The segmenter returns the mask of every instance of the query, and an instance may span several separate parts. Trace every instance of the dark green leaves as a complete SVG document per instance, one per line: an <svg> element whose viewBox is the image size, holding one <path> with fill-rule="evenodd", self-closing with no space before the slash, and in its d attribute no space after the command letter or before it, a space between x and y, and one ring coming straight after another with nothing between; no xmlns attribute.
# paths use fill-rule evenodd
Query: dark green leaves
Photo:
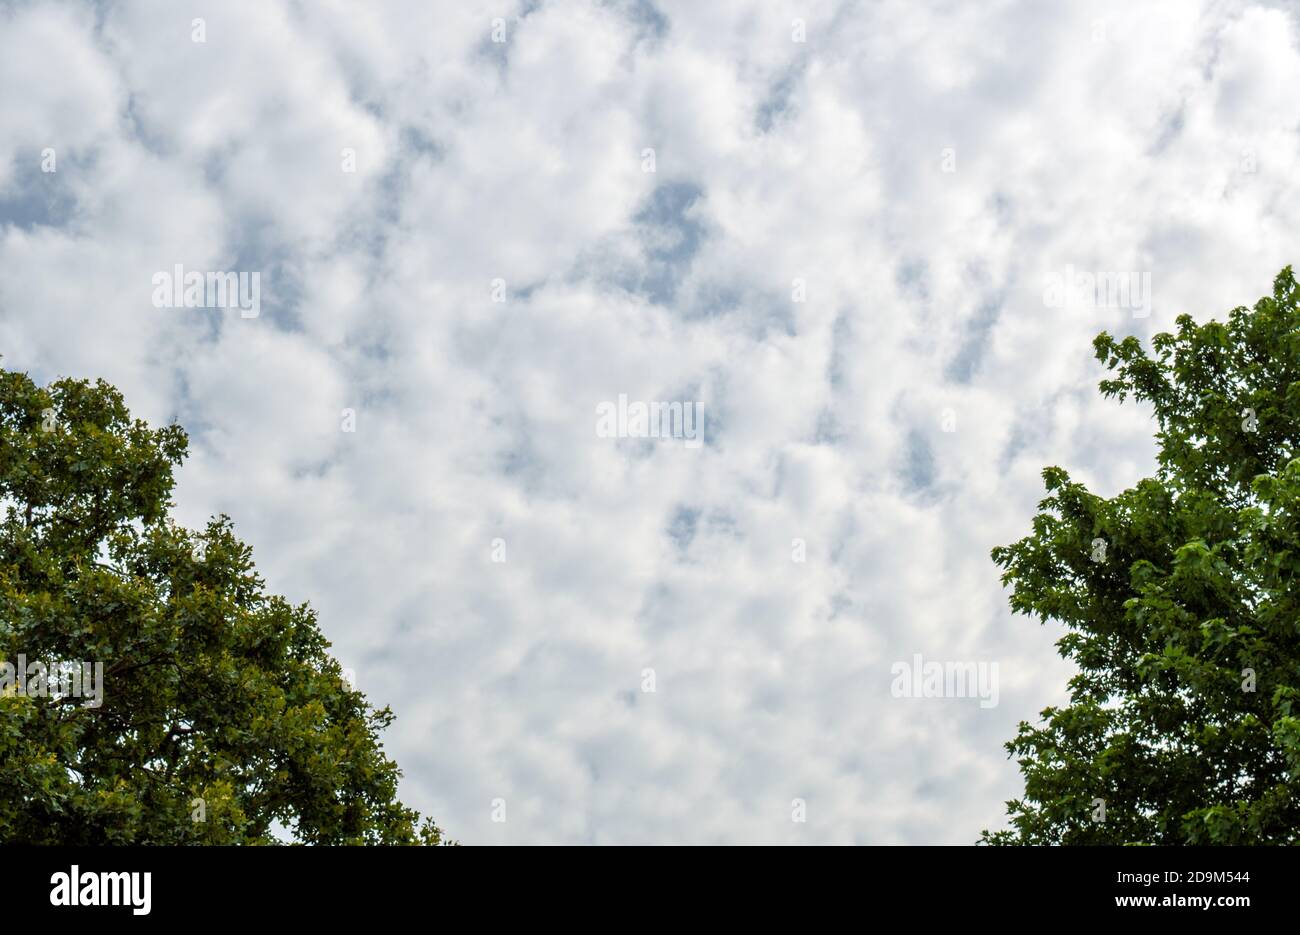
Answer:
<svg viewBox="0 0 1300 935"><path fill-rule="evenodd" d="M374 709L344 679L310 608L265 593L248 548L223 516L199 532L180 529L167 520L175 466L184 458L188 439L177 425L155 430L130 416L119 393L106 383L63 380L41 389L21 373L0 370L0 662L81 660L102 665L102 705L9 686L0 695L0 843L272 843L278 827L300 842L320 844L441 843L441 832L397 800L398 767L383 754L378 735L392 721L391 711Z"/></svg>
<svg viewBox="0 0 1300 935"><path fill-rule="evenodd" d="M1300 317L1295 280L1289 267L1275 279L1273 295L1202 326L1182 315L1174 332L1154 336L1149 355L1137 339L1098 335L1093 349L1113 375L1099 384L1103 395L1148 403L1157 421L1157 475L1109 499L1096 497L1055 466L1042 472L1048 494L1027 538L993 550L1015 611L1064 625L1059 652L1078 667L1068 708L1044 710L1040 726L1023 725L1007 747L1025 776L1025 796L1009 804L1011 830L983 834L986 843L1128 843L1183 844L1295 843L1300 840L1300 722L1292 712L1300 691L1300 424ZM1103 562L1088 547L1099 538L1106 542Z"/></svg>

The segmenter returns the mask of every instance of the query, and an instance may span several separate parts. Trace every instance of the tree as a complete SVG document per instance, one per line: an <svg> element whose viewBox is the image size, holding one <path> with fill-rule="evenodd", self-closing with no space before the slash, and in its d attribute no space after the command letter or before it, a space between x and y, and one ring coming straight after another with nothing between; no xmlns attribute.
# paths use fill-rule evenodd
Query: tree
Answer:
<svg viewBox="0 0 1300 935"><path fill-rule="evenodd" d="M1133 398L1151 406L1158 426L1157 474L1108 500L1092 493L1057 466L1043 471L1047 492L1028 537L991 553L1011 591L1012 610L1065 624L1058 651L1077 666L1067 706L1045 708L1039 727L1024 722L1006 748L1018 761L1025 780L1024 798L1007 803L1011 830L983 833L982 842L996 844L1280 844L1300 842L1300 617L1300 320L1296 281L1289 266L1276 277L1272 296L1231 312L1226 323L1178 317L1176 332L1155 335L1149 356L1134 336L1118 341L1103 331L1094 341L1096 356L1112 374L1099 385L1105 397Z"/></svg>
<svg viewBox="0 0 1300 935"><path fill-rule="evenodd" d="M396 799L399 768L383 754L378 735L394 718L389 708L375 710L344 678L310 608L266 593L247 546L235 537L228 517L215 518L201 531L184 530L168 519L174 469L186 455L188 438L178 425L156 429L131 418L120 393L104 382L61 380L39 389L26 375L0 369L0 738L0 843L75 844L276 844L277 834L307 844L438 844L441 830ZM95 698L95 665L102 679Z"/></svg>

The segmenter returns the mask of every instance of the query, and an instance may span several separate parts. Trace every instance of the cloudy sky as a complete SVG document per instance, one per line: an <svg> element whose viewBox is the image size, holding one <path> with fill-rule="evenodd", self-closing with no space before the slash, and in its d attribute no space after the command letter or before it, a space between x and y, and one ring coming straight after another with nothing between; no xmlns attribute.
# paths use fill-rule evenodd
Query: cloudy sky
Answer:
<svg viewBox="0 0 1300 935"><path fill-rule="evenodd" d="M398 714L385 745L405 771L401 795L465 843L972 843L1021 785L1001 746L1021 720L1062 699L1068 671L1052 648L1059 631L1011 615L988 549L1027 533L1045 465L1058 463L1107 496L1153 470L1150 424L1141 408L1100 401L1090 339L1100 330L1149 336L1185 311L1204 318L1253 301L1299 256L1300 56L1296 7L1238 2L669 2L108 2L0 3L0 355L35 378L103 377L120 387L138 416L188 428L193 454L178 475L177 518L189 526L228 512L274 591L313 604L340 660L370 697ZM619 399L702 403L705 443L600 435L595 410ZM892 666L915 656L998 665L997 705L969 697L894 697ZM153 276L175 269L260 273L260 310L157 307ZM1150 282L1149 302L1052 302L1047 286L1090 272Z"/></svg>

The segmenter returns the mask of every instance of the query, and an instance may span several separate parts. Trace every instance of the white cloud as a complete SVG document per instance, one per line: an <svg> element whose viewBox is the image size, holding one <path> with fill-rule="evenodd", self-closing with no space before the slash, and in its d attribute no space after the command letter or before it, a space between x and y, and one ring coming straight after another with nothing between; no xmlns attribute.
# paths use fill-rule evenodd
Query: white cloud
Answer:
<svg viewBox="0 0 1300 935"><path fill-rule="evenodd" d="M1000 743L1065 689L1052 629L1010 616L988 550L1025 534L1049 462L1111 493L1151 471L1150 431L1141 410L1099 400L1090 340L1101 328L1148 335L1182 313L1217 314L1266 292L1297 226L1296 18L1274 8L1169 2L1120 4L713 4L543 4L507 14L495 4L226 4L206 17L207 43L191 42L191 13L152 3L5 12L0 41L0 107L0 354L38 376L105 376L150 420L183 419L196 438L177 493L185 523L229 511L273 589L311 603L361 688L398 713L386 745L406 771L402 795L466 842L971 842L1020 785ZM702 399L709 443L699 449L595 435L595 406L622 393L633 399ZM149 276L174 266L263 271L263 313L152 307ZM999 661L1000 705L890 697L890 664L913 657ZM1152 273L1151 318L1119 309L1069 312L1044 306L1044 275L1065 268ZM58 173L39 172L45 146L59 149ZM494 16L506 17L508 44L491 43ZM807 800L807 823L791 822L792 799ZM342 409L356 409L356 433L340 432ZM491 822L493 799L506 798L508 822ZM342 149L356 149L357 173L341 170ZM793 18L806 20L807 42L791 41Z"/></svg>

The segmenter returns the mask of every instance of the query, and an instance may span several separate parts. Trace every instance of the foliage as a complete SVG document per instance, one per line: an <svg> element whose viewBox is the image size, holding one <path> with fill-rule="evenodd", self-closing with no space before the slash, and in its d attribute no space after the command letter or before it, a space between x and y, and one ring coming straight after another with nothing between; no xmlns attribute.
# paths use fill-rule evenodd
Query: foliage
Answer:
<svg viewBox="0 0 1300 935"><path fill-rule="evenodd" d="M1232 311L1226 321L1197 325L1184 314L1174 332L1155 335L1149 355L1134 336L1118 341L1103 332L1094 342L1096 356L1112 373L1099 387L1105 396L1148 403L1158 424L1157 474L1108 500L1092 493L1057 466L1042 472L1048 493L1026 539L992 551L1015 611L1066 625L1059 652L1077 666L1067 706L1044 709L1039 726L1023 723L1006 749L1017 758L1025 780L1024 798L1007 803L1011 829L982 835L986 844L1280 844L1300 841L1300 514L1300 320L1296 282L1289 266L1276 277L1272 296ZM1104 540L1104 561L1094 560L1098 540Z"/></svg>
<svg viewBox="0 0 1300 935"><path fill-rule="evenodd" d="M50 844L270 844L282 835L306 844L438 844L442 832L396 799L399 770L384 754L378 736L394 717L387 708L376 710L346 682L311 609L266 593L247 546L235 537L228 517L215 518L201 532L182 529L168 519L174 469L186 454L188 438L179 426L156 429L131 418L120 394L106 383L62 380L40 389L25 374L0 370L0 659L99 662L103 666L102 704L7 686L0 698L0 842Z"/></svg>

